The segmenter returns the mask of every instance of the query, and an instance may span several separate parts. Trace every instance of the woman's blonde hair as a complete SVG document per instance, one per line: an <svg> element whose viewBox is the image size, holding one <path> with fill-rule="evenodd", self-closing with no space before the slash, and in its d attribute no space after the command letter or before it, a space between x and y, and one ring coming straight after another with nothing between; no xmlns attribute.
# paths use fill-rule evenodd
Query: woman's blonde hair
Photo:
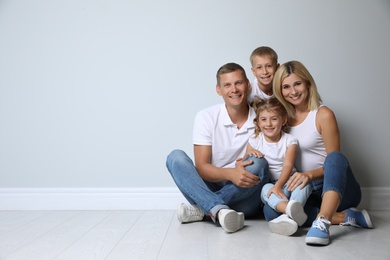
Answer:
<svg viewBox="0 0 390 260"><path fill-rule="evenodd" d="M289 117L294 119L295 115L295 110L294 106L285 100L282 94L282 90L283 88L282 84L285 78L293 74L297 75L298 77L302 79L308 88L309 94L307 102L309 110L314 110L318 108L322 102L322 100L319 94L314 80L312 76L306 68L301 62L297 61L290 61L281 65L276 72L274 76L273 85L273 91L275 96L283 105L286 109Z"/></svg>
<svg viewBox="0 0 390 260"><path fill-rule="evenodd" d="M256 116L254 120L254 123L256 127L255 130L255 137L257 137L261 131L261 130L258 125L258 119L261 111L271 111L276 113L282 117L282 119L287 121L287 112L285 108L277 98L273 97L272 97L268 99L256 99L252 105L256 112ZM287 128L287 124L282 125L282 131L286 132Z"/></svg>

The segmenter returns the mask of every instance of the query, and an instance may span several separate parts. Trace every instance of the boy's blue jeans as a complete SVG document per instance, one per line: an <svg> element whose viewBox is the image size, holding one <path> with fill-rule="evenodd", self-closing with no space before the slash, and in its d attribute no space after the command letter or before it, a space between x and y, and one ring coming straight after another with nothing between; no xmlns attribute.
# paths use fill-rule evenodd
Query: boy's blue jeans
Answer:
<svg viewBox="0 0 390 260"><path fill-rule="evenodd" d="M195 167L193 162L185 152L181 150L174 150L167 156L166 166L177 186L189 203L201 207L206 214L210 215L214 222L216 215L220 209L226 208L230 208L239 212L243 212L248 217L259 215L261 206L260 195L263 185L269 181L268 162L263 158L249 157L244 160L253 160L253 164L246 166L246 170L260 177L261 183L250 188L241 188L229 181L215 183L204 181L200 176Z"/></svg>
<svg viewBox="0 0 390 260"><path fill-rule="evenodd" d="M305 226L311 226L312 222L316 219L322 200L322 195L328 191L334 191L338 193L340 197L340 203L337 210L339 212L351 207L357 207L361 200L361 191L359 183L357 182L347 159L342 153L336 151L327 155L323 165L324 175L324 180L312 181L313 191L304 208L308 218L304 225ZM266 221L269 221L281 215L266 204L263 210Z"/></svg>

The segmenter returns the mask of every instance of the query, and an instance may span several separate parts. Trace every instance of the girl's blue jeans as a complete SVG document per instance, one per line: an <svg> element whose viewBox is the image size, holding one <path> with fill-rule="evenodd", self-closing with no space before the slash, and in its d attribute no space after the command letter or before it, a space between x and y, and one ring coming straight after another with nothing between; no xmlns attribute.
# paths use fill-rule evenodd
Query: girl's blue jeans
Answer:
<svg viewBox="0 0 390 260"><path fill-rule="evenodd" d="M308 216L308 218L304 225L309 227L316 218L320 208L323 194L328 191L334 191L338 193L340 197L340 203L337 209L337 213L351 207L357 207L361 200L361 191L359 183L357 182L347 159L343 154L337 151L331 152L333 153L328 154L323 164L324 176L323 180L316 181L312 181L313 191L304 207L305 211ZM266 204L263 209L264 215L266 220L269 221L279 216L281 214Z"/></svg>
<svg viewBox="0 0 390 260"><path fill-rule="evenodd" d="M297 201L303 205L305 205L312 191L312 189L311 185L307 185L302 189L301 190L299 186L293 191L289 191L286 186L287 186L285 183L282 189L283 192L289 200L293 200ZM273 193L268 197L267 196L267 195L269 191L275 185L272 183L267 183L269 184L265 184L262 190L261 195L261 199L263 203L269 206L273 209L276 210L276 205L280 203L281 202L288 202L288 200L283 198L280 198Z"/></svg>
<svg viewBox="0 0 390 260"><path fill-rule="evenodd" d="M261 206L260 195L263 185L269 181L268 162L263 158L249 157L244 160L253 160L253 164L246 166L246 170L260 177L261 183L250 188L241 188L229 181L221 182L209 182L202 179L197 171L191 158L182 150L174 150L167 156L166 165L174 181L181 192L190 204L199 206L215 221L216 214L221 209L226 208L230 208L239 212L243 212L247 218L248 217L259 215L261 211Z"/></svg>

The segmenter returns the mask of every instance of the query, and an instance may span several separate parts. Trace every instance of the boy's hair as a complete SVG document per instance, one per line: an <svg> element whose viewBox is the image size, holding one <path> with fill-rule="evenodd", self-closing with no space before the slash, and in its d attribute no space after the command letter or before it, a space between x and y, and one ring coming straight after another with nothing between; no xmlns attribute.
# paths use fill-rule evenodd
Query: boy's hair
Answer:
<svg viewBox="0 0 390 260"><path fill-rule="evenodd" d="M256 112L256 116L254 120L254 123L256 127L255 130L255 137L257 137L261 131L261 130L258 126L258 120L260 113L261 112L266 110L267 111L271 111L276 113L282 117L283 119L287 119L288 114L285 108L281 102L276 98L272 97L268 99L256 99L253 104L253 106ZM286 132L287 128L287 124L282 125L282 131Z"/></svg>
<svg viewBox="0 0 390 260"><path fill-rule="evenodd" d="M253 68L253 60L255 56L268 56L272 59L274 67L275 66L278 64L278 56L276 52L271 48L267 46L262 46L257 48L251 53L250 57L250 61Z"/></svg>
<svg viewBox="0 0 390 260"><path fill-rule="evenodd" d="M236 63L227 63L219 68L216 75L217 83L219 87L220 85L220 76L224 74L236 71L241 71L241 72L245 79L247 79L247 77L244 68L240 65Z"/></svg>
<svg viewBox="0 0 390 260"><path fill-rule="evenodd" d="M322 102L322 100L319 94L314 80L312 76L306 68L301 62L297 61L289 61L280 66L276 72L274 77L273 84L273 92L275 96L283 105L286 109L289 117L294 118L295 116L295 110L294 106L285 100L282 94L282 84L284 79L292 74L296 75L303 80L308 88L309 95L308 98L308 108L310 111L314 110L318 108Z"/></svg>

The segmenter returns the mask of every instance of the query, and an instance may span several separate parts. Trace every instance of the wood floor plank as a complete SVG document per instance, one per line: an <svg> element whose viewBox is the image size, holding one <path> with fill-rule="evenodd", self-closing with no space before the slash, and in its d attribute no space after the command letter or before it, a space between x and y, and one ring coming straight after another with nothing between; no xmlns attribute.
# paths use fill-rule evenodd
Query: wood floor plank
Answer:
<svg viewBox="0 0 390 260"><path fill-rule="evenodd" d="M42 216L43 216L49 212L47 211L16 211L12 212L7 212L3 214L3 218L0 222L0 234L4 234L13 230Z"/></svg>
<svg viewBox="0 0 390 260"><path fill-rule="evenodd" d="M55 259L59 260L80 259L84 260L95 259L105 259L112 250L124 236L135 222L136 222L144 211L116 211L105 219L63 252Z"/></svg>
<svg viewBox="0 0 390 260"><path fill-rule="evenodd" d="M84 211L54 229L11 254L6 258L7 260L16 259L25 259L34 260L32 259L43 260L48 259L52 260L95 226L110 214L110 211Z"/></svg>
<svg viewBox="0 0 390 260"><path fill-rule="evenodd" d="M54 211L46 214L13 230L12 232L0 233L0 259L1 259L31 242L53 229L69 219L70 218L81 213L76 211Z"/></svg>
<svg viewBox="0 0 390 260"><path fill-rule="evenodd" d="M238 232L230 234L226 233L223 229L210 221L182 224L177 220L175 211L151 210L149 211L84 211L72 212L68 211L36 212L31 211L9 212L0 212L0 227L6 228L6 224L12 225L12 229L6 229L7 233L0 233L0 259L4 260L15 259L55 259L59 260L68 259L82 260L95 259L112 259L116 260L127 259L147 260L196 259L298 259L302 260L349 259L359 260L363 259L390 260L390 211L382 211L370 212L375 229L366 229L333 225L330 229L331 241L329 246L322 247L314 246L307 246L304 241L308 228L300 228L297 233L289 237L274 234L269 230L267 222L263 219L246 220L244 228Z"/></svg>
<svg viewBox="0 0 390 260"><path fill-rule="evenodd" d="M151 259L155 260L157 257L171 221L174 214L174 211L145 211L139 219L129 230L125 236L112 251L107 258L112 260L145 259Z"/></svg>
<svg viewBox="0 0 390 260"><path fill-rule="evenodd" d="M216 228L214 224L210 222L204 222L206 221L192 223L182 224L177 220L176 213L172 220L168 231L163 243L157 259L162 259L160 260L169 259L176 259L199 260L208 259L208 247L207 230L211 228Z"/></svg>

